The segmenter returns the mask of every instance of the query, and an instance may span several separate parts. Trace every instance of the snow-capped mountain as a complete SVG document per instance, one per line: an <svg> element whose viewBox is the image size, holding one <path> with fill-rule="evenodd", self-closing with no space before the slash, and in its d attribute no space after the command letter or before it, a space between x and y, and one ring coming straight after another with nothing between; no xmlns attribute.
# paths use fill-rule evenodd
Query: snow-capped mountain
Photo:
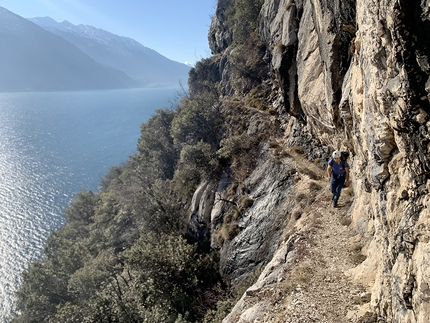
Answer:
<svg viewBox="0 0 430 323"><path fill-rule="evenodd" d="M87 25L74 25L67 21L60 23L48 17L38 17L28 19L46 30L51 32L63 38L73 44L86 54L98 62L111 68L124 72L138 82L142 86L176 86L181 82L186 83L190 66L170 60L153 50L144 46L131 38L119 36L104 30Z"/></svg>
<svg viewBox="0 0 430 323"><path fill-rule="evenodd" d="M136 87L138 83L123 72L103 66L84 53L74 45L62 38L41 28L35 24L1 7L0 9L0 91L4 92L15 91L39 91L62 90L107 89Z"/></svg>

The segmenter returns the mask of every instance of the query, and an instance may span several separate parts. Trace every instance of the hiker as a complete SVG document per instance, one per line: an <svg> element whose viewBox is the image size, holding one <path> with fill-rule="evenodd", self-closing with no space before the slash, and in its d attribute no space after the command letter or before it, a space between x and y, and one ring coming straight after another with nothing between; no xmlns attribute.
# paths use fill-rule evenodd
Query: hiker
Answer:
<svg viewBox="0 0 430 323"><path fill-rule="evenodd" d="M327 168L327 175L330 182L330 190L333 195L332 200L333 206L336 207L340 196L341 192L343 186L349 186L349 166L346 160L342 160L342 156L341 152L336 150L332 154L332 158L329 160Z"/></svg>

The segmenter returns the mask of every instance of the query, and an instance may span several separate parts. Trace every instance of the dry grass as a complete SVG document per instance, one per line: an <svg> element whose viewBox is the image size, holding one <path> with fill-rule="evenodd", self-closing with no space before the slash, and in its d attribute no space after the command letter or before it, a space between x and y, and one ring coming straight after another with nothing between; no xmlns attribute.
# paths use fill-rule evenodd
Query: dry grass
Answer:
<svg viewBox="0 0 430 323"><path fill-rule="evenodd" d="M245 210L253 205L253 199L248 196L244 196L240 201L238 206L234 205L232 206L231 210L224 215L223 221L217 235L217 240L226 241L230 241L240 233L240 229L238 225L238 220L240 216Z"/></svg>
<svg viewBox="0 0 430 323"><path fill-rule="evenodd" d="M271 140L273 141L269 142L269 148L274 149L281 149L281 146L279 142L275 140Z"/></svg>
<svg viewBox="0 0 430 323"><path fill-rule="evenodd" d="M352 221L351 221L350 217L343 216L345 217L341 217L339 221L340 224L344 226L348 226L350 225Z"/></svg>
<svg viewBox="0 0 430 323"><path fill-rule="evenodd" d="M253 88L245 95L244 100L245 105L253 107L257 109L257 110L264 111L270 109L267 105L267 98L270 93L270 89L267 87L257 86Z"/></svg>
<svg viewBox="0 0 430 323"><path fill-rule="evenodd" d="M315 193L321 190L322 188L323 187L319 184L313 181L312 180L309 184L309 188L311 192Z"/></svg>
<svg viewBox="0 0 430 323"><path fill-rule="evenodd" d="M303 213L301 210L297 210L293 212L292 214L292 218L295 222L296 221L301 218L301 217Z"/></svg>
<svg viewBox="0 0 430 323"><path fill-rule="evenodd" d="M363 246L361 243L357 243L352 246L352 250L351 259L353 263L357 265L363 262L366 258L366 256L362 254L362 250Z"/></svg>
<svg viewBox="0 0 430 323"><path fill-rule="evenodd" d="M288 279L282 284L283 296L290 294L298 288L306 289L310 282L312 278L313 272L314 272L313 265L310 261L304 261L293 267L288 275Z"/></svg>
<svg viewBox="0 0 430 323"><path fill-rule="evenodd" d="M309 177L311 180L318 181L325 178L325 169L318 168L317 162L310 162L306 157L305 152L303 148L299 146L293 146L286 149L286 153L294 162L298 172Z"/></svg>
<svg viewBox="0 0 430 323"><path fill-rule="evenodd" d="M289 276L290 281L295 285L295 287L299 286L302 288L306 287L311 280L314 272L314 265L309 261L305 261L294 267Z"/></svg>
<svg viewBox="0 0 430 323"><path fill-rule="evenodd" d="M271 153L276 163L280 164L281 163L283 159L291 157L291 156L278 142L274 141L272 141L271 143L270 141L269 148L271 149Z"/></svg>
<svg viewBox="0 0 430 323"><path fill-rule="evenodd" d="M285 47L285 45L283 45L281 41L279 41L276 46L277 50L281 53L284 51Z"/></svg>
<svg viewBox="0 0 430 323"><path fill-rule="evenodd" d="M254 201L251 197L247 196L244 196L241 200L238 207L238 210L240 214L243 213L244 210L252 206L254 202Z"/></svg>
<svg viewBox="0 0 430 323"><path fill-rule="evenodd" d="M240 233L240 229L238 225L237 221L224 221L219 231L218 240L221 238L222 241L230 241Z"/></svg>
<svg viewBox="0 0 430 323"><path fill-rule="evenodd" d="M298 146L294 146L290 148L292 149L291 150L295 153L303 155L304 153L304 151L302 147Z"/></svg>
<svg viewBox="0 0 430 323"><path fill-rule="evenodd" d="M342 189L342 194L349 196L347 197L352 197L354 196L354 192L352 186L350 185L351 186Z"/></svg>
<svg viewBox="0 0 430 323"><path fill-rule="evenodd" d="M370 312L366 312L365 315L360 318L357 322L358 323L376 323L378 322L377 315L374 313Z"/></svg>

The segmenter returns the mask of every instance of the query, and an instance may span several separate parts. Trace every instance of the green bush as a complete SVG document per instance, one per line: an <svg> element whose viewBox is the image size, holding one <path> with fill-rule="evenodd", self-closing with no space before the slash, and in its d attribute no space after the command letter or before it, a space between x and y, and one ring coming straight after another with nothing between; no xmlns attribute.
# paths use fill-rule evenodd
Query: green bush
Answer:
<svg viewBox="0 0 430 323"><path fill-rule="evenodd" d="M208 92L209 93L219 93L219 83L221 79L219 65L221 58L220 54L198 61L194 67L190 69L188 82L189 86L190 97L194 97L196 94Z"/></svg>
<svg viewBox="0 0 430 323"><path fill-rule="evenodd" d="M206 142L212 145L216 145L220 117L217 105L218 101L218 96L210 92L206 92L192 99L188 98L183 98L177 113L172 121L171 130L171 134L177 144L194 144L200 141Z"/></svg>
<svg viewBox="0 0 430 323"><path fill-rule="evenodd" d="M79 222L84 224L88 224L92 222L92 217L94 214L94 206L97 200L97 196L91 191L82 191L78 193L78 194L75 200L72 201L70 206L65 210L65 217L68 222Z"/></svg>
<svg viewBox="0 0 430 323"><path fill-rule="evenodd" d="M214 91L185 98L177 111L159 110L142 126L136 152L124 165L110 168L100 184L100 193L81 191L65 212L66 222L59 230L52 232L47 240L43 259L32 263L24 273L22 283L17 293L16 312L20 314L11 319L12 323L30 323L81 322L104 323L156 322L175 323L201 322L206 312L214 307L219 293L215 287L220 281L218 265L219 260L211 254L206 254L184 238L186 234L185 226L187 206L177 196L191 196L202 178L214 176L218 168L218 156L214 150L217 146L221 120L218 109L218 98Z"/></svg>
<svg viewBox="0 0 430 323"><path fill-rule="evenodd" d="M180 163L194 166L201 173L201 177L212 177L216 172L218 165L217 157L211 146L207 143L201 141L194 145L185 145L181 151L180 158Z"/></svg>
<svg viewBox="0 0 430 323"><path fill-rule="evenodd" d="M195 190L199 184L201 180L201 173L198 169L191 165L184 164L179 168L177 170L172 181L172 186L174 190L181 198L185 199L191 198Z"/></svg>
<svg viewBox="0 0 430 323"><path fill-rule="evenodd" d="M139 137L137 146L138 154L134 157L138 162L140 171L146 173L151 172L152 177L167 179L173 178L174 168L179 155L178 152L174 146L170 131L175 114L172 110L156 110L156 114L150 118L147 122L141 125L141 136Z"/></svg>
<svg viewBox="0 0 430 323"><path fill-rule="evenodd" d="M258 25L258 17L262 6L265 0L236 0L234 6L235 11L234 20L235 25L234 28L234 42L243 44L249 35L257 29Z"/></svg>
<svg viewBox="0 0 430 323"><path fill-rule="evenodd" d="M268 72L268 67L263 58L266 52L266 48L264 43L261 40L258 32L251 32L247 34L245 39L239 43L234 45L234 49L229 52L228 60L231 64L230 77L233 88L240 93L246 94L262 84L261 83ZM256 105L256 108L265 109L263 99L259 99L251 103ZM261 91L258 95L269 93L268 89L265 91Z"/></svg>

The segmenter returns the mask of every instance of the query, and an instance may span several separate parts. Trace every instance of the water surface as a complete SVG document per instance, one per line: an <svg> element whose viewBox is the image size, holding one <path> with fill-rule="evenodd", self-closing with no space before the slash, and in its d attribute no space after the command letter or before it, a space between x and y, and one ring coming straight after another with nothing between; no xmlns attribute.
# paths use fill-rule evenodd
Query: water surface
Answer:
<svg viewBox="0 0 430 323"><path fill-rule="evenodd" d="M51 230L59 228L64 220L64 209L80 189L96 191L99 183L109 167L125 162L129 156L135 153L137 140L140 134L140 124L148 120L157 108L170 108L177 94L177 89L142 89L86 92L20 93L0 93L0 301L0 322L7 322L6 318L13 310L14 293L19 285L21 272L26 268L31 260L41 257L44 243Z"/></svg>

